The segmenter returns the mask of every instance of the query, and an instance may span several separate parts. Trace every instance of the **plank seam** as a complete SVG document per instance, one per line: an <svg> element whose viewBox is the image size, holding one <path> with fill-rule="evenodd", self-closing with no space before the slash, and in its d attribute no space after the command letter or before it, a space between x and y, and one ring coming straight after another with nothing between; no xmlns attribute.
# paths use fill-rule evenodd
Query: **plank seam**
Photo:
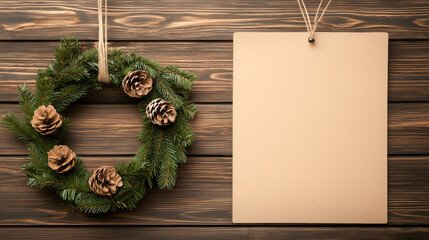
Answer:
<svg viewBox="0 0 429 240"><path fill-rule="evenodd" d="M191 42L202 43L231 43L234 41L231 39L152 39L148 40L140 39L113 39L108 41L110 42L133 43L133 42L150 43L159 43L166 42L164 43L184 42L193 43ZM60 36L58 39L0 39L0 42L57 42L60 40ZM429 38L389 38L389 41L394 42L405 41L410 42L414 42L429 41ZM98 40L90 39L79 39L80 42L98 42ZM266 32L269 33L271 32ZM355 32L358 33L360 32Z"/></svg>
<svg viewBox="0 0 429 240"><path fill-rule="evenodd" d="M231 228L247 228L251 227L258 228L294 228L299 227L305 228L309 227L332 228L364 228L362 227L371 228L408 228L412 227L429 228L429 224L412 224L408 225L404 224L400 224L396 225L392 224L329 224L236 224L230 223L232 224L219 224L187 225L183 224L173 225L138 225L140 224L129 226L131 225L105 225L101 224L87 225L70 225L66 224L48 225L0 225L0 228L5 228L9 227L14 228L59 228L63 227L72 228L86 228L103 227L128 228L175 228L173 227L182 228Z"/></svg>

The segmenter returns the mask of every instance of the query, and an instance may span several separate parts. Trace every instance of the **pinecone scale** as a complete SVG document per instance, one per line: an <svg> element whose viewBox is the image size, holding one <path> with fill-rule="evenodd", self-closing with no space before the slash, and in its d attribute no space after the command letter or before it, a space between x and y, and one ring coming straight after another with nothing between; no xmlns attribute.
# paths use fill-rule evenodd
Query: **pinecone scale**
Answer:
<svg viewBox="0 0 429 240"><path fill-rule="evenodd" d="M171 102L168 101L161 98L158 98L150 102L146 108L146 113L147 117L151 120L151 122L160 126L168 126L170 122L174 122L177 115L177 113Z"/></svg>
<svg viewBox="0 0 429 240"><path fill-rule="evenodd" d="M75 162L76 156L74 152L70 150L67 146L63 145L56 145L55 147L48 152L48 163L49 167L58 173L63 173L67 172L73 168L75 164Z"/></svg>
<svg viewBox="0 0 429 240"><path fill-rule="evenodd" d="M90 178L88 182L92 191L98 195L103 196L111 196L117 193L118 189L123 186L122 178L118 173L117 175L115 168L108 166L102 166L95 170L93 174Z"/></svg>
<svg viewBox="0 0 429 240"><path fill-rule="evenodd" d="M133 71L128 73L125 77L122 82L122 86L125 93L131 97L137 98L141 98L149 93L152 89L153 80L152 78L147 71L141 70L136 70L138 71Z"/></svg>
<svg viewBox="0 0 429 240"><path fill-rule="evenodd" d="M51 105L46 106L42 105L35 110L31 121L31 125L32 125L34 129L42 135L48 135L55 134L58 129L62 126L62 119L61 115L58 114L55 108Z"/></svg>

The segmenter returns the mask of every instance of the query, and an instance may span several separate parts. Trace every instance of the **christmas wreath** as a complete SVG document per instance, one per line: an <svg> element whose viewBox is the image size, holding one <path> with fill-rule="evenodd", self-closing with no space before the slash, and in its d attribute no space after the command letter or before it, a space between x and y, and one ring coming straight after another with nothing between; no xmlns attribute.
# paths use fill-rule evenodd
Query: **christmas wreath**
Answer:
<svg viewBox="0 0 429 240"><path fill-rule="evenodd" d="M22 118L10 113L3 116L3 122L21 141L28 145L29 153L28 162L23 168L28 177L28 186L55 190L61 197L69 209L90 213L102 213L124 209L133 209L146 193L147 189L156 186L162 189L170 189L175 187L177 166L187 161L186 147L192 144L194 135L189 122L197 111L196 105L188 100L193 82L196 77L193 73L180 70L177 66L169 65L164 67L136 53L125 54L120 49L109 49L108 54L109 75L112 85L121 88L128 96L139 99L137 104L143 120L142 132L137 135L142 144L135 156L127 163L110 166L102 166L91 172L87 170L81 158L67 146L61 143L72 121L62 114L69 105L87 94L88 90L101 90L101 83L97 81L98 69L98 52L95 48L82 52L80 44L74 37L65 37L56 48L54 61L44 70L38 70L36 80L36 90L33 94L25 85L18 87L19 102L21 106Z"/></svg>

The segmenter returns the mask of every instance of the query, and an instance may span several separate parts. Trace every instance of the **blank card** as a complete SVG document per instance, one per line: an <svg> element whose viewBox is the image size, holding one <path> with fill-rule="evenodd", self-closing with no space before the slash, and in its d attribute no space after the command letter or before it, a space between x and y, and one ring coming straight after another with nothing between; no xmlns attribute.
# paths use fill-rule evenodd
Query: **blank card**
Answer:
<svg viewBox="0 0 429 240"><path fill-rule="evenodd" d="M308 33L234 33L233 111L233 223L387 223L387 95L388 33L315 33L315 43L307 42Z"/></svg>

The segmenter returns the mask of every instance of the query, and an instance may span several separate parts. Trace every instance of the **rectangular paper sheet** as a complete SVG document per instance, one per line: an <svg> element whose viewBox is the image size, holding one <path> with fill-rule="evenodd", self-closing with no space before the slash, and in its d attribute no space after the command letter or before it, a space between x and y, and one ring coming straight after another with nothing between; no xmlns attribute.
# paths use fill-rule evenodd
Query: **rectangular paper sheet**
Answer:
<svg viewBox="0 0 429 240"><path fill-rule="evenodd" d="M387 99L388 33L316 33L313 45L307 41L308 33L243 33L234 33L233 114L233 223L387 223Z"/></svg>

